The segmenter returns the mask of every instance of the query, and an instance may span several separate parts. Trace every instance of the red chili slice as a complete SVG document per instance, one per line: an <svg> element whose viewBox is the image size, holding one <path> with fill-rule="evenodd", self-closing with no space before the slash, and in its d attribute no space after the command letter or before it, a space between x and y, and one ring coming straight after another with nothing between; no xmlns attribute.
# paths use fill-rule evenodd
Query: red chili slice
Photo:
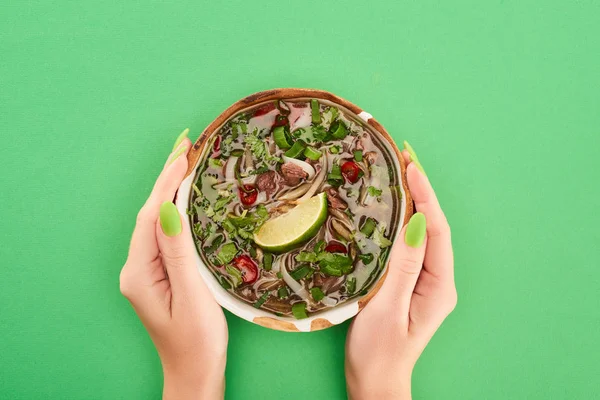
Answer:
<svg viewBox="0 0 600 400"><path fill-rule="evenodd" d="M275 120L272 127L273 128L280 126L284 126L289 124L288 117L284 115L278 115Z"/></svg>
<svg viewBox="0 0 600 400"><path fill-rule="evenodd" d="M332 253L342 253L347 254L348 252L347 247L341 243L336 241L330 241L327 245L324 250L327 252Z"/></svg>
<svg viewBox="0 0 600 400"><path fill-rule="evenodd" d="M258 269L257 264L253 261L251 257L247 255L241 255L233 258L233 264L236 269L240 270L242 274L242 278L244 283L252 283L256 281L258 277Z"/></svg>
<svg viewBox="0 0 600 400"><path fill-rule="evenodd" d="M214 158L216 158L220 156L220 152L221 136L217 136L213 145L213 153L211 157Z"/></svg>
<svg viewBox="0 0 600 400"><path fill-rule="evenodd" d="M268 113L276 108L276 106L275 102L271 102L269 103L264 105L256 109L253 116L256 117L264 115Z"/></svg>
<svg viewBox="0 0 600 400"><path fill-rule="evenodd" d="M346 161L341 167L341 172L344 177L351 183L355 183L358 181L360 173L360 169L356 163L352 161Z"/></svg>
<svg viewBox="0 0 600 400"><path fill-rule="evenodd" d="M238 188L240 199L243 204L247 206L254 204L257 199L258 194L258 190L253 185L247 184L242 187Z"/></svg>

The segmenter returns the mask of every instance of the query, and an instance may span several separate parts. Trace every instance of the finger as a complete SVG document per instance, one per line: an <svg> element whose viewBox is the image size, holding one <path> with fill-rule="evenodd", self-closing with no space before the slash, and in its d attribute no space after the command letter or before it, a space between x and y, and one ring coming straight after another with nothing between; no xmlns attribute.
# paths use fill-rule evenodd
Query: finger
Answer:
<svg viewBox="0 0 600 400"><path fill-rule="evenodd" d="M165 201L169 201L173 199L177 190L183 179L187 170L187 159L185 156L191 145L190 139L184 139L180 145L170 154L167 162L158 178L148 199L138 214L138 215L130 246L129 256L133 257L142 262L148 262L154 260L158 255L158 248L156 240L156 225L158 220L160 204Z"/></svg>
<svg viewBox="0 0 600 400"><path fill-rule="evenodd" d="M408 316L412 295L421 271L427 246L426 239L426 227L427 223L424 215L420 213L416 213L411 218L409 222L401 231L398 239L395 243L391 253L388 273L383 285L377 297L384 299L384 303L394 302L394 308L399 310L400 314Z"/></svg>
<svg viewBox="0 0 600 400"><path fill-rule="evenodd" d="M410 155L408 151L407 150L403 150L401 154L407 166L410 162Z"/></svg>
<svg viewBox="0 0 600 400"><path fill-rule="evenodd" d="M168 201L162 204L160 208L160 223L156 229L158 244L161 255L171 286L172 295L175 302L186 302L191 299L210 295L198 271L196 263L196 251L188 224L172 202Z"/></svg>
<svg viewBox="0 0 600 400"><path fill-rule="evenodd" d="M407 178L409 189L417 210L425 215L427 220L427 232L428 242L427 249L424 261L424 268L434 276L441 279L453 279L454 273L453 253L451 241L450 228L433 189L426 175L416 166L412 161L407 168Z"/></svg>

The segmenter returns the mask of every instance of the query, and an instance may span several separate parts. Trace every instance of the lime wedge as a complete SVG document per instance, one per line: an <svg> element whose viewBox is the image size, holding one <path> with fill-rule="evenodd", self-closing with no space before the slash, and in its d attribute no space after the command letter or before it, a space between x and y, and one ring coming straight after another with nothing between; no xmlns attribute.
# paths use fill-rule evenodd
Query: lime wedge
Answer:
<svg viewBox="0 0 600 400"><path fill-rule="evenodd" d="M295 207L287 213L276 217L269 220L263 224L259 231L254 234L254 240L257 245L266 250L276 253L283 253L307 241L317 233L327 217L327 201L325 193L320 193Z"/></svg>

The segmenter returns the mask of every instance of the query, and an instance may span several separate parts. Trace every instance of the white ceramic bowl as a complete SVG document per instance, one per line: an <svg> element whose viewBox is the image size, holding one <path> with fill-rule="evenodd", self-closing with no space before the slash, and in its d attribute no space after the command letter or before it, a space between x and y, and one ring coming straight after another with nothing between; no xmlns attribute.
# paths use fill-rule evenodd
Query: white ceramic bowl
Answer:
<svg viewBox="0 0 600 400"><path fill-rule="evenodd" d="M199 163L210 149L211 138L227 120L242 111L260 104L278 99L305 99L316 98L324 103L334 105L349 114L362 119L374 134L379 136L387 144L394 159L396 170L400 171L402 199L399 222L406 224L412 215L414 209L412 200L406 184L406 166L398 148L386 130L368 113L351 103L330 93L320 90L287 88L289 89L275 89L256 93L236 102L215 119L202 133L188 154L189 166L187 174L178 191L175 205L184 216L190 201L191 189ZM378 291L386 276L388 266L380 273L379 277L371 286L367 294L353 298L335 307L314 314L305 319L299 320L289 317L279 317L262 309L258 309L238 299L225 290L196 253L196 262L200 273L216 300L220 305L239 317L262 326L283 331L302 332L321 330L340 323L356 315ZM186 220L187 229L190 229L189 219ZM397 229L397 235L401 229Z"/></svg>

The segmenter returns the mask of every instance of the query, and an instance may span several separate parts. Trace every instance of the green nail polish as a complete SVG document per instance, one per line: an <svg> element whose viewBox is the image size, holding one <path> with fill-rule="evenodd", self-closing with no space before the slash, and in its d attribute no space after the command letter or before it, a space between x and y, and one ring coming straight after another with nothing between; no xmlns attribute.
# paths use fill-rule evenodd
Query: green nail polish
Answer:
<svg viewBox="0 0 600 400"><path fill-rule="evenodd" d="M414 248L418 248L423 244L426 234L426 219L424 214L417 212L412 216L407 225L405 236L405 243L409 246Z"/></svg>
<svg viewBox="0 0 600 400"><path fill-rule="evenodd" d="M160 211L160 223L163 231L166 235L171 237L180 234L182 230L180 215L175 205L171 202L168 201L161 204Z"/></svg>
<svg viewBox="0 0 600 400"><path fill-rule="evenodd" d="M173 147L172 151L176 151L174 150L182 143L185 138L187 138L189 132L189 128L186 128L177 138Z"/></svg>
<svg viewBox="0 0 600 400"><path fill-rule="evenodd" d="M421 164L418 159L411 159L412 163L414 163L417 168L425 175L427 175L426 174Z"/></svg>
<svg viewBox="0 0 600 400"><path fill-rule="evenodd" d="M410 156L411 160L418 160L418 158L414 150L410 144L406 141L403 142L404 145L404 149L407 150Z"/></svg>
<svg viewBox="0 0 600 400"><path fill-rule="evenodd" d="M183 146L173 154L170 161L169 160L169 164L173 163L180 155L186 151L186 146Z"/></svg>

